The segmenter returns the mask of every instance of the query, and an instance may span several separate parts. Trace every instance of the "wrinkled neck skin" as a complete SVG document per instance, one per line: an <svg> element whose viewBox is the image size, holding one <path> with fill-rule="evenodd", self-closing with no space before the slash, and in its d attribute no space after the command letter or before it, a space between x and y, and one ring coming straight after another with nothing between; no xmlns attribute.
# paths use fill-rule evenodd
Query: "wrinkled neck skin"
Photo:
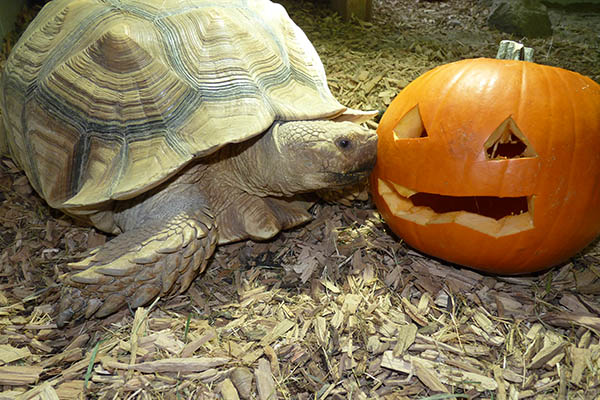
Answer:
<svg viewBox="0 0 600 400"><path fill-rule="evenodd" d="M303 187L298 183L293 181L289 168L295 166L279 150L272 131L278 127L276 123L267 132L257 138L238 144L229 145L210 156L191 166L186 173L196 184L201 185L208 194L213 208L217 210L222 208L222 203L227 201L228 193L243 192L260 197L287 197L312 190Z"/></svg>

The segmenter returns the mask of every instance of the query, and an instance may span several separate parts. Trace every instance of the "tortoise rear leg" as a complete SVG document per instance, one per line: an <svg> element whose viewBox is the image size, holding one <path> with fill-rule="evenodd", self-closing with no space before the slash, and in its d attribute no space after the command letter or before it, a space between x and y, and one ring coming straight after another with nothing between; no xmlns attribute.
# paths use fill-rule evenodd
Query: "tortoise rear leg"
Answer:
<svg viewBox="0 0 600 400"><path fill-rule="evenodd" d="M99 248L86 258L69 266L82 271L64 276L65 287L59 306L57 324L62 327L73 318L104 317L126 306L134 308L147 304L158 296L172 295L185 291L198 274L204 269L217 244L217 234L213 216L209 212L199 193L187 184L174 190L167 190L151 196L122 213L131 228Z"/></svg>

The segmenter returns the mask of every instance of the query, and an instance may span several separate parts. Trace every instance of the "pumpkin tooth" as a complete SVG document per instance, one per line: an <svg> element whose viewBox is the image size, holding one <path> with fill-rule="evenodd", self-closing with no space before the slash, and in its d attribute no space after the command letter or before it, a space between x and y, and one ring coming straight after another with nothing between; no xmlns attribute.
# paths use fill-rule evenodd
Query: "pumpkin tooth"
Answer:
<svg viewBox="0 0 600 400"><path fill-rule="evenodd" d="M402 196L408 198L415 194L417 192L408 188L393 182L391 182L395 191Z"/></svg>
<svg viewBox="0 0 600 400"><path fill-rule="evenodd" d="M398 195L398 192L393 189L394 185L392 182L386 181L379 179L378 182L378 188L379 192L384 199L393 214L398 216L407 213L413 206L412 202L405 196Z"/></svg>
<svg viewBox="0 0 600 400"><path fill-rule="evenodd" d="M516 233L534 228L533 218L531 212L527 212L519 215L505 217L498 222L502 222L501 228L498 232L498 237L503 236L507 236Z"/></svg>

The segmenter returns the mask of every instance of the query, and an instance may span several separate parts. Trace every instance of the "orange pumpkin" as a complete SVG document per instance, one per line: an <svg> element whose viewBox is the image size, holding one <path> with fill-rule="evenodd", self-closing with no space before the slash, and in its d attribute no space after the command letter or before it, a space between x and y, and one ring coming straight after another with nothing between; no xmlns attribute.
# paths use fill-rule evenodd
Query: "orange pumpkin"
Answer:
<svg viewBox="0 0 600 400"><path fill-rule="evenodd" d="M499 274L513 274L537 271L564 261L589 244L600 232L600 85L582 75L562 69L523 61L480 58L460 61L438 67L422 75L406 87L393 101L379 124L378 160L371 177L371 188L378 209L392 230L414 248L448 261Z"/></svg>

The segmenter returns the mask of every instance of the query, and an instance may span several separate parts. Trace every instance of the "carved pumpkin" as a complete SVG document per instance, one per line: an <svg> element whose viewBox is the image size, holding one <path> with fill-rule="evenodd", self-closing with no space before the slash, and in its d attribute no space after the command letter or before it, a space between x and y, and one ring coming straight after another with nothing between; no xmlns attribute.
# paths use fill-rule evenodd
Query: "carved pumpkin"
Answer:
<svg viewBox="0 0 600 400"><path fill-rule="evenodd" d="M523 61L488 59L465 60L444 65L427 72L407 86L393 101L380 122L377 164L371 176L371 188L378 209L392 230L414 248L448 261L500 274L513 274L537 271L564 261L589 244L600 232L600 85L582 75L562 69Z"/></svg>

